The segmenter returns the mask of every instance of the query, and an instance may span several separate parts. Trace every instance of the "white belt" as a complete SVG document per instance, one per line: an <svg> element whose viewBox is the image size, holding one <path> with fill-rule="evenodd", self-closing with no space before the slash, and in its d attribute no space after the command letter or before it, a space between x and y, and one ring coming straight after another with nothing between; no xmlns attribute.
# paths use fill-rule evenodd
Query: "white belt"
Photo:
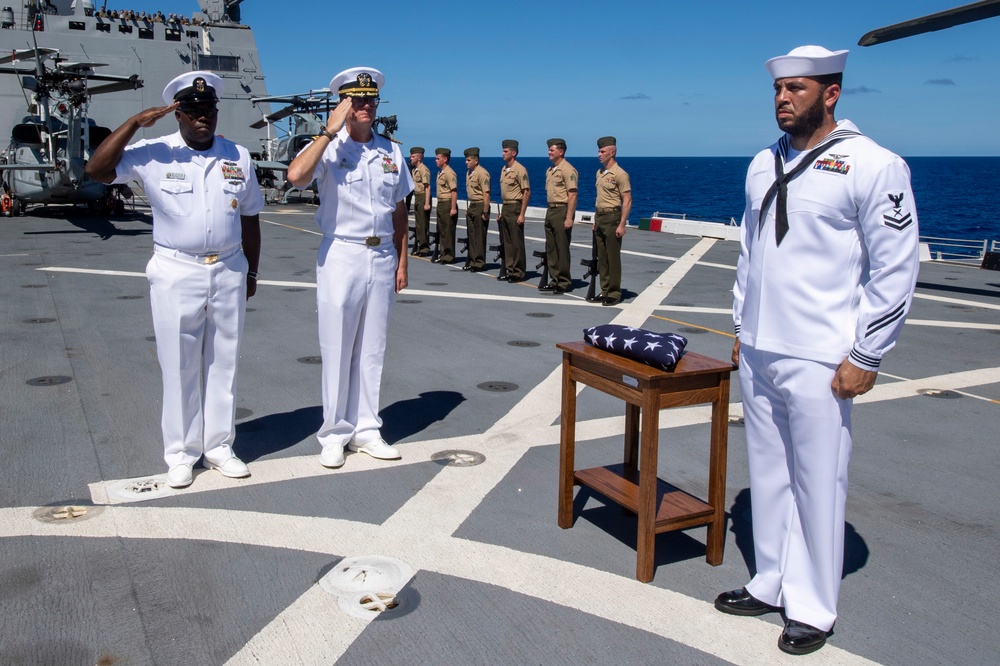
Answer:
<svg viewBox="0 0 1000 666"><path fill-rule="evenodd" d="M154 252L184 260L200 264L210 265L227 258L241 250L241 244L222 251L201 253L192 253L173 248L169 248L158 244L154 244Z"/></svg>
<svg viewBox="0 0 1000 666"><path fill-rule="evenodd" d="M355 237L337 235L335 234L330 237L334 240L338 241L365 245L371 247L377 247L384 243L391 243L393 239L393 235L381 236Z"/></svg>

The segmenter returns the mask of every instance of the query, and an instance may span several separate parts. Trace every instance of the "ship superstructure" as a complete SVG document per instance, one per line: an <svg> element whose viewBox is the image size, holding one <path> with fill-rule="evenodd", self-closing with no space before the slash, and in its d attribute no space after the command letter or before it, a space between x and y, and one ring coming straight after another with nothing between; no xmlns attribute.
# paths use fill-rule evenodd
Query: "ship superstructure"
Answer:
<svg viewBox="0 0 1000 666"><path fill-rule="evenodd" d="M185 19L134 15L113 17L90 1L60 0L22 0L2 9L0 36L0 53L10 53L16 49L48 48L59 49L59 57L72 61L104 63L103 73L127 76L135 74L144 82L144 88L106 95L94 99L89 113L99 124L114 129L129 117L146 108L162 105L161 92L168 81L182 72L201 69L212 71L225 80L226 89L220 107L218 133L245 146L253 153L260 153L267 131L249 127L261 118L261 110L251 105L250 98L266 96L265 78L253 31L239 21L239 1L199 0L200 11ZM27 114L30 102L16 76L0 76L0 133L5 134ZM151 138L176 131L176 124L159 123L139 131L138 137Z"/></svg>

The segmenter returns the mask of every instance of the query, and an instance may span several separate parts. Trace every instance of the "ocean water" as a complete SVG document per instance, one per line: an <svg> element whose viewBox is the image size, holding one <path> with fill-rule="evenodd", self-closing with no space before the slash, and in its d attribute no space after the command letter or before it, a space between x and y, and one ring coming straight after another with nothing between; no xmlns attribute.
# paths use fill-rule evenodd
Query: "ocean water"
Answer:
<svg viewBox="0 0 1000 666"><path fill-rule="evenodd" d="M633 194L632 222L655 214L683 214L690 218L714 221L741 220L744 202L744 181L751 157L630 157L621 155L618 163L630 174ZM1000 157L914 157L905 159L910 166L921 235L975 240L1000 239ZM578 209L594 210L596 172L600 165L596 156L579 157L568 154L567 158L580 173ZM524 157L519 160L528 171L532 190L531 205L545 206L545 170L551 165L547 157ZM492 174L493 202L499 200L498 177L503 163L500 157L483 157L480 163ZM459 198L466 198L464 189L466 168L460 151L453 154L452 165L459 177ZM434 177L436 169L429 155L426 161Z"/></svg>

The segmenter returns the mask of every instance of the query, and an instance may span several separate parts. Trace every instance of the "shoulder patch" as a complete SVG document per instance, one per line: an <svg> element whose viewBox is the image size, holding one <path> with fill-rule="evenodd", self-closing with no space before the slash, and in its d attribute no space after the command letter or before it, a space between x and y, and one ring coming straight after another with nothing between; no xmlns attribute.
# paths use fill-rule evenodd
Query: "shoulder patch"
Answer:
<svg viewBox="0 0 1000 666"><path fill-rule="evenodd" d="M887 192L882 194L882 225L901 232L914 224L915 220L910 209L910 205L905 192Z"/></svg>

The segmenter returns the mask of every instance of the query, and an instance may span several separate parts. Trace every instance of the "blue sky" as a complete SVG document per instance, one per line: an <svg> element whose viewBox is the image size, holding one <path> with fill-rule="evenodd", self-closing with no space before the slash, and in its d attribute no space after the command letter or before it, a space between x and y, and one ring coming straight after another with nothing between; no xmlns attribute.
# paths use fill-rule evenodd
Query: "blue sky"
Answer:
<svg viewBox="0 0 1000 666"><path fill-rule="evenodd" d="M350 11L345 3L315 0L281 3L264 0L246 0L242 6L243 22L253 26L270 94L291 94L325 86L336 72L356 64L377 67L387 75L380 114L397 114L403 143L460 149L477 144L485 155L499 155L502 138L518 138L522 155L544 155L549 136L566 138L570 155L596 153L595 139L608 133L617 136L620 154L639 156L751 155L776 138L769 78L762 63L805 43L851 49L837 117L852 119L867 134L901 155L1000 155L1000 136L995 119L1000 103L1000 17L872 47L857 47L858 38L869 30L964 4L961 0L842 0L838 3L736 0L524 2L356 2L364 11ZM195 0L122 1L120 7L191 14L198 9Z"/></svg>

